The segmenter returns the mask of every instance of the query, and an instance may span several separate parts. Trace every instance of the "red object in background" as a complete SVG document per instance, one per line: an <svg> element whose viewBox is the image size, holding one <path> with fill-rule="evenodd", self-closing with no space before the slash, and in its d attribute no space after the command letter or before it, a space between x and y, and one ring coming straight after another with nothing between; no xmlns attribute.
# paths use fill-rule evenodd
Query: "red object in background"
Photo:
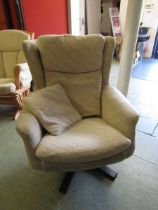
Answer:
<svg viewBox="0 0 158 210"><path fill-rule="evenodd" d="M8 29L7 28L7 22L3 8L3 4L2 0L0 0L0 30Z"/></svg>
<svg viewBox="0 0 158 210"><path fill-rule="evenodd" d="M15 2L12 0L8 0L9 7L11 19L12 19L12 24L14 29L20 29L19 23L18 20L16 13L16 11Z"/></svg>
<svg viewBox="0 0 158 210"><path fill-rule="evenodd" d="M68 32L68 27L67 6L67 0L21 0L22 14L23 14L25 29L26 31L30 31L34 32L36 37L43 34L67 34Z"/></svg>

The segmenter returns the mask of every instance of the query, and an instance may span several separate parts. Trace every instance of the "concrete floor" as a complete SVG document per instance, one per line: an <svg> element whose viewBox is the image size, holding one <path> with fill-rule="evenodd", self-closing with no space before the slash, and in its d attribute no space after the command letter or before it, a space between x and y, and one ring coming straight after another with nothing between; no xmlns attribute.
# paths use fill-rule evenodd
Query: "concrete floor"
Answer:
<svg viewBox="0 0 158 210"><path fill-rule="evenodd" d="M134 106L138 112L140 116L139 122L138 122L137 126L137 130L143 132L152 136L158 137L158 97L156 97L157 92L158 88L158 82L147 80L142 79L131 78L129 87L128 96L127 96L130 101ZM110 76L110 84L114 86L117 86L117 81L119 69L119 64L118 62L114 60L113 62L112 69ZM155 62L153 62L154 67L155 66ZM157 64L157 70L158 68L158 62ZM158 74L157 72L157 76L158 78ZM143 69L143 64L142 67Z"/></svg>
<svg viewBox="0 0 158 210"><path fill-rule="evenodd" d="M134 155L122 162L109 166L118 171L118 178L112 183L105 179L99 178L89 172L79 172L75 174L74 178L67 194L63 196L58 193L58 187L61 181L63 174L59 173L45 173L35 172L29 167L23 145L19 138L12 142L6 142L6 149L3 151L8 151L12 148L11 158L7 157L1 159L5 164L7 168L3 168L3 179L1 185L8 186L8 196L6 199L5 208L1 209L0 210L157 210L158 208L158 132L157 128L158 116L158 98L155 96L158 88L158 83L137 79L131 78L129 90L128 98L140 114L140 119L137 126L136 141L136 147ZM110 83L115 86L116 86L119 67L119 63L114 60L110 77ZM18 171L20 171L19 180L16 179L16 176L12 176ZM8 161L12 161L13 163L10 168L7 167ZM10 124L13 126L10 131L12 134L14 127L13 122ZM9 181L4 178L10 175ZM3 197L5 197L5 190L4 192ZM14 179L13 183L10 179ZM5 143L5 138L2 139ZM3 203L0 202L1 207ZM3 136L3 131L1 135ZM10 193L10 191L15 193Z"/></svg>
<svg viewBox="0 0 158 210"><path fill-rule="evenodd" d="M69 210L73 209L78 210L150 210L158 210L158 98L156 95L158 88L158 83L150 81L133 78L131 78L129 88L128 98L133 105L134 105L140 116L137 126L136 137L136 148L133 156L124 161L110 166L112 168L118 172L118 177L112 184L106 180L99 179L92 175L85 172L81 172L77 173L69 190L69 191L60 201L57 209L64 210L64 209ZM116 87L119 69L119 63L115 60L113 61L112 70L110 76L110 84Z"/></svg>
<svg viewBox="0 0 158 210"><path fill-rule="evenodd" d="M136 149L134 155L126 160L120 163L111 166L112 168L117 170L119 174L116 180L112 184L100 182L100 180L95 180L98 186L95 186L95 190L90 191L93 198L92 204L88 204L88 209L96 209L103 210L101 209L114 210L158 210L158 178L157 180L158 174L158 98L156 95L158 88L158 83L150 81L131 78L129 88L128 98L133 105L134 105L140 116L139 121L137 125L136 140ZM115 60L113 61L112 70L110 76L110 84L116 87L118 75L119 69L119 63Z"/></svg>

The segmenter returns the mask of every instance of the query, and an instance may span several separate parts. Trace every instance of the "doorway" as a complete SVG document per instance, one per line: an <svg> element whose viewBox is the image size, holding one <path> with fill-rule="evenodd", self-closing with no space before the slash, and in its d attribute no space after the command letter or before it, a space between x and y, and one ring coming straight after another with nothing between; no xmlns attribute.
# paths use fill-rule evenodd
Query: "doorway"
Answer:
<svg viewBox="0 0 158 210"><path fill-rule="evenodd" d="M154 45L152 53L152 58L157 59L158 59L158 28L157 26L157 30L155 38Z"/></svg>

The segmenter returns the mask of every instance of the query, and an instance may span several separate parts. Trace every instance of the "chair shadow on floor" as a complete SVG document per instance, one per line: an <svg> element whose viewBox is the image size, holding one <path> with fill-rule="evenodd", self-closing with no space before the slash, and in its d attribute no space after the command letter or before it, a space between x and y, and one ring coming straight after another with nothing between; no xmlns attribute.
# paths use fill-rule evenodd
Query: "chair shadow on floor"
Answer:
<svg viewBox="0 0 158 210"><path fill-rule="evenodd" d="M0 105L0 116L1 120L3 118L9 117L13 119L15 113L17 109L17 107L13 105Z"/></svg>
<svg viewBox="0 0 158 210"><path fill-rule="evenodd" d="M11 210L9 209L33 210L37 210L35 209L41 210L45 209L46 210L55 209L57 205L58 202L63 195L59 193L58 192L58 188L62 178L62 174L52 173L49 174L32 171L31 169L23 168L18 167L18 171L14 172L14 174L9 174L2 179L0 179L4 181L1 183L0 190L0 194L1 200L0 205L0 209L6 209Z"/></svg>

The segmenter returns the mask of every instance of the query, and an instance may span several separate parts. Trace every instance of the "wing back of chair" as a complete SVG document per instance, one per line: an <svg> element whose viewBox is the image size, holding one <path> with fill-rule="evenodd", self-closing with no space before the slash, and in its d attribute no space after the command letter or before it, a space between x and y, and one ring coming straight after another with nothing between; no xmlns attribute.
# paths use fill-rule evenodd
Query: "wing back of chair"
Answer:
<svg viewBox="0 0 158 210"><path fill-rule="evenodd" d="M100 151L96 149L99 135L105 136L105 141L107 140L112 146L118 137L121 139L124 137L131 140L131 145L125 150L120 153L120 143L118 146L117 154L111 153L112 149L109 149L109 157L92 159L84 162L78 159L77 165L72 163L71 161L65 162L59 161L50 162L45 159L39 159L36 154L38 146L45 141L45 131L37 118L26 108L20 116L17 127L17 130L23 139L24 140L28 156L31 164L33 168L44 170L58 168L72 171L75 170L97 167L101 165L114 163L122 160L129 156L133 153L135 144L134 137L136 123L138 119L138 115L125 97L117 90L111 87L108 84L113 51L114 47L114 39L111 37L104 37L100 35L72 36L74 35L46 35L38 38L37 40L25 41L23 45L24 52L34 80L36 89L40 89L47 86L50 86L56 83L60 83L64 88L75 108L83 117L87 117L87 119L82 119L81 123L87 120L93 121L97 120L102 121L103 127L105 134L96 126L97 122L87 133L87 128L92 125L86 124L75 133L69 128L64 135L73 142L73 135L79 137L76 142L82 138L86 137L83 143L83 150L78 149L88 156L89 152L85 152L85 143L87 142L87 138L95 140L95 144L91 147L91 143L89 144L91 148L89 151L93 152L95 149L100 155ZM69 146L59 142L59 152L61 147L67 149ZM48 134L53 140L61 137L65 142L65 136L61 136L55 137ZM48 144L46 148L46 154L50 145ZM57 96L59 101L61 96ZM77 144L72 148L77 148ZM85 135L81 135L83 131ZM71 150L68 149L72 155ZM103 141L104 137L100 140ZM71 136L71 132L74 134Z"/></svg>
<svg viewBox="0 0 158 210"><path fill-rule="evenodd" d="M101 105L100 105L102 85L104 83L108 84L108 80L114 44L114 41L112 37L108 37L104 38L103 36L99 35L75 36L71 35L47 35L39 37L36 41L24 41L24 51L37 89L57 83L63 85L66 91L74 106L80 113L84 117L97 116L101 116Z"/></svg>
<svg viewBox="0 0 158 210"><path fill-rule="evenodd" d="M28 40L31 39L31 34L18 30L3 30L1 31L0 32L0 78L14 78L14 68L16 64L26 62L26 61L22 48L22 43L24 40Z"/></svg>

